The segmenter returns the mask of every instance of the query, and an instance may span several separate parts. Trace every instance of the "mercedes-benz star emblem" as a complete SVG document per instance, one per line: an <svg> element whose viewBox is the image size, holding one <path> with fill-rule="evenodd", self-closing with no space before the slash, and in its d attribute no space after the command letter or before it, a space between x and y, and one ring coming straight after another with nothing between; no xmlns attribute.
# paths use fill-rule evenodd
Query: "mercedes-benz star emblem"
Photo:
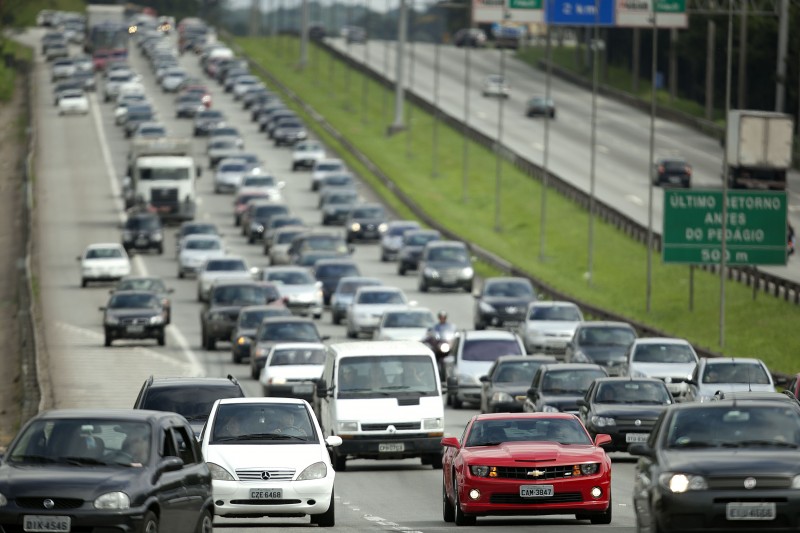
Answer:
<svg viewBox="0 0 800 533"><path fill-rule="evenodd" d="M756 479L753 477L748 477L744 479L744 488L749 490L755 488L757 483Z"/></svg>
<svg viewBox="0 0 800 533"><path fill-rule="evenodd" d="M639 426L641 425L641 421L640 419L636 419L634 422L634 425L638 427Z"/></svg>
<svg viewBox="0 0 800 533"><path fill-rule="evenodd" d="M270 473L267 471L262 471L260 476L262 480L269 480L271 477Z"/></svg>
<svg viewBox="0 0 800 533"><path fill-rule="evenodd" d="M43 504L44 508L49 509L53 509L55 505L55 502L51 499L45 499L43 502Z"/></svg>

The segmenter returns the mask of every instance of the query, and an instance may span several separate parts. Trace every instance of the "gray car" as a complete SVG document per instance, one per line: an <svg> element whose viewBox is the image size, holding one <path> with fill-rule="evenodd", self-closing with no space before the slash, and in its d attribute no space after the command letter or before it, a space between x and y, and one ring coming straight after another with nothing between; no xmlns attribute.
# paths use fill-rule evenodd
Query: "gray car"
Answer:
<svg viewBox="0 0 800 533"><path fill-rule="evenodd" d="M426 292L433 287L444 289L462 289L466 292L472 292L473 287L474 271L470 254L468 249L464 243L457 241L437 241L428 243L423 250L420 258L418 278L418 287L421 292Z"/></svg>
<svg viewBox="0 0 800 533"><path fill-rule="evenodd" d="M106 305L99 309L104 312L103 320L105 347L110 346L115 339L135 339L154 338L160 347L165 344L165 328L168 319L167 312L157 294L151 291L128 290L112 291Z"/></svg>
<svg viewBox="0 0 800 533"><path fill-rule="evenodd" d="M603 366L610 376L622 375L625 371L627 350L637 337L636 331L630 324L623 322L597 321L581 322L576 328L574 335L567 345L565 355L565 363L591 363Z"/></svg>
<svg viewBox="0 0 800 533"><path fill-rule="evenodd" d="M333 325L338 325L346 317L348 308L351 303L356 292L361 286L378 286L383 284L380 279L357 276L347 276L340 279L334 291L331 296L330 302L332 321Z"/></svg>
<svg viewBox="0 0 800 533"><path fill-rule="evenodd" d="M275 344L290 342L302 342L321 343L329 337L322 336L311 319L299 317L274 317L264 319L257 331L250 359L250 374L253 379L258 379L271 349Z"/></svg>

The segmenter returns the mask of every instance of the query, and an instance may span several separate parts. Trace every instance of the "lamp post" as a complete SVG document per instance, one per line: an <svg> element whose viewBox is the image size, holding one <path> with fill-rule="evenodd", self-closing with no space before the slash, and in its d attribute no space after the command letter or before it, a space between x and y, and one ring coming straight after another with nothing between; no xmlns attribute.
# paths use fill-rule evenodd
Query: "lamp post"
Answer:
<svg viewBox="0 0 800 533"><path fill-rule="evenodd" d="M435 109L434 114L432 148L432 165L431 176L434 178L438 176L438 127L440 119L439 112L439 89L440 67L440 50L441 32L434 46L434 107Z"/></svg>
<svg viewBox="0 0 800 533"><path fill-rule="evenodd" d="M370 34L369 30L370 26L369 6L366 0L365 1L365 31L367 35L364 44L364 62L365 72L368 68L369 64L369 46L368 46ZM362 77L362 123L367 124L368 90L368 84L369 78L365 73Z"/></svg>
<svg viewBox="0 0 800 533"><path fill-rule="evenodd" d="M657 89L656 85L657 77L657 51L658 43L657 34L658 30L657 23L657 0L651 0L652 4L652 47L651 70L650 136L648 170L646 175L648 180L648 215L647 238L647 259L646 282L646 312L651 312L652 290L652 267L653 245L653 204L654 186L651 176L652 168L655 158L655 130Z"/></svg>
<svg viewBox="0 0 800 533"><path fill-rule="evenodd" d="M501 195L502 173L503 145L503 122L505 97L502 94L499 99L498 108L498 129L496 145L495 199L494 228L496 232L502 231L501 218ZM505 48L501 48L500 53L500 77L505 83Z"/></svg>
<svg viewBox="0 0 800 533"><path fill-rule="evenodd" d="M549 171L548 167L549 155L550 112L545 113L544 130L543 171L540 207L540 240L539 259L545 261L547 192L549 185ZM549 107L551 99L552 57L552 47L550 25L548 24L546 28L546 59L547 63L546 68L545 95L545 109L549 112Z"/></svg>
<svg viewBox="0 0 800 533"><path fill-rule="evenodd" d="M393 124L389 126L388 133L392 134L405 129L404 118L404 89L403 85L404 69L404 51L407 35L407 0L400 0L398 23L395 84L395 115Z"/></svg>
<svg viewBox="0 0 800 533"><path fill-rule="evenodd" d="M597 112L598 70L599 26L597 18L599 15L599 0L595 0L595 9L596 17L593 32L592 61L592 95L591 128L590 143L591 147L590 156L590 186L589 209L588 242L587 280L591 285L593 274L594 232L595 191L596 173L596 144Z"/></svg>
<svg viewBox="0 0 800 533"><path fill-rule="evenodd" d="M463 140L462 163L462 202L467 204L468 198L468 183L469 169L468 171L469 141L468 133L469 125L470 89L470 69L471 65L470 58L470 47L465 45L464 68L464 115L462 136Z"/></svg>

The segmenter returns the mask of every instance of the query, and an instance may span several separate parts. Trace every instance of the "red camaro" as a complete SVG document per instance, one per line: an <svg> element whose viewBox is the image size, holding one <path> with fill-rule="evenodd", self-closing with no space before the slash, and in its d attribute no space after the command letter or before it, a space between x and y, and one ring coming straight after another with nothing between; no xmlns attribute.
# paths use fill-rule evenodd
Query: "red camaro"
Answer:
<svg viewBox="0 0 800 533"><path fill-rule="evenodd" d="M443 438L441 442L445 448L443 458L443 519L458 525L473 525L477 516L498 515L536 515L575 514L577 519L589 520L594 524L610 524L612 515L611 498L611 461L601 446L612 441L609 435L601 434L593 441L577 416L564 413L505 413L477 415L469 421L462 442L454 437Z"/></svg>

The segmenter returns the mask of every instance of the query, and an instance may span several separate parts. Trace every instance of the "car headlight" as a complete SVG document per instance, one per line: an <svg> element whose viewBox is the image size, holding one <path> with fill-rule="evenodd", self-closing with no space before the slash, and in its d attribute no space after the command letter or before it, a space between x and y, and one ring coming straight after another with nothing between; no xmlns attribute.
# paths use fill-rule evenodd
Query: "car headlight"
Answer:
<svg viewBox="0 0 800 533"><path fill-rule="evenodd" d="M461 272L461 276L464 278L469 278L473 277L474 273L474 271L472 267L464 267Z"/></svg>
<svg viewBox="0 0 800 533"><path fill-rule="evenodd" d="M283 385L287 383L287 381L285 377L273 377L268 380L270 384L277 385Z"/></svg>
<svg viewBox="0 0 800 533"><path fill-rule="evenodd" d="M161 232L157 232L152 236L153 240L157 242L162 241L163 237L163 235Z"/></svg>
<svg viewBox="0 0 800 533"><path fill-rule="evenodd" d="M353 222L350 227L351 231L357 232L358 231L362 228L361 227L360 223L356 222Z"/></svg>
<svg viewBox="0 0 800 533"><path fill-rule="evenodd" d="M324 462L318 462L311 465L304 469L298 477L297 481L309 480L322 479L326 477L327 473L327 467Z"/></svg>
<svg viewBox="0 0 800 533"><path fill-rule="evenodd" d="M478 477L497 477L496 467L493 467L481 465L472 465L469 467L471 475Z"/></svg>
<svg viewBox="0 0 800 533"><path fill-rule="evenodd" d="M447 353L449 352L451 347L449 343L445 342L442 342L439 346L439 351L442 353Z"/></svg>
<svg viewBox="0 0 800 533"><path fill-rule="evenodd" d="M439 274L437 270L433 268L429 267L425 267L423 274L425 277L438 278Z"/></svg>
<svg viewBox="0 0 800 533"><path fill-rule="evenodd" d="M422 420L422 430L440 430L444 428L443 418L428 418Z"/></svg>
<svg viewBox="0 0 800 533"><path fill-rule="evenodd" d="M578 350L573 353L572 362L585 363L590 363L591 361L582 351Z"/></svg>
<svg viewBox="0 0 800 533"><path fill-rule="evenodd" d="M226 481L235 481L234 477L224 468L214 463L208 462L207 464L213 480Z"/></svg>
<svg viewBox="0 0 800 533"><path fill-rule="evenodd" d="M248 345L252 343L252 339L246 336L241 336L237 338L236 343L236 344L240 346L244 345Z"/></svg>
<svg viewBox="0 0 800 533"><path fill-rule="evenodd" d="M0 494L0 507L7 505L8 501L6 497L1 493Z"/></svg>
<svg viewBox="0 0 800 533"><path fill-rule="evenodd" d="M458 385L479 385L479 381L472 375L466 374L457 374Z"/></svg>
<svg viewBox="0 0 800 533"><path fill-rule="evenodd" d="M120 322L119 321L118 317L114 316L107 316L105 320L105 324L108 325L116 325Z"/></svg>
<svg viewBox="0 0 800 533"><path fill-rule="evenodd" d="M541 411L545 413L555 413L560 412L558 408L554 406L548 405L543 405Z"/></svg>
<svg viewBox="0 0 800 533"><path fill-rule="evenodd" d="M673 493L683 493L688 491L703 490L709 489L707 483L704 477L698 475L664 472L659 477L659 481L662 486Z"/></svg>
<svg viewBox="0 0 800 533"><path fill-rule="evenodd" d="M305 131L301 131L297 133L297 138L306 138L307 134Z"/></svg>
<svg viewBox="0 0 800 533"><path fill-rule="evenodd" d="M505 392L495 392L492 396L491 401L494 403L505 403L514 401L511 395Z"/></svg>
<svg viewBox="0 0 800 533"><path fill-rule="evenodd" d="M338 428L339 432L347 433L350 432L354 432L358 431L358 421L338 421Z"/></svg>
<svg viewBox="0 0 800 533"><path fill-rule="evenodd" d="M150 325L159 325L164 323L164 319L163 315L159 314L160 315L155 315L149 318L149 321L148 321Z"/></svg>
<svg viewBox="0 0 800 533"><path fill-rule="evenodd" d="M110 492L97 497L94 501L94 508L102 510L122 510L130 508L130 499L128 495L123 492Z"/></svg>
<svg viewBox="0 0 800 533"><path fill-rule="evenodd" d="M479 308L481 312L488 313L494 313L496 312L495 308L491 305L483 301L479 301Z"/></svg>
<svg viewBox="0 0 800 533"><path fill-rule="evenodd" d="M384 233L387 231L388 227L389 226L385 223L381 223L378 227L379 232Z"/></svg>
<svg viewBox="0 0 800 533"><path fill-rule="evenodd" d="M615 419L611 417L604 417L595 415L591 417L591 422L594 426L598 427L615 426Z"/></svg>
<svg viewBox="0 0 800 533"><path fill-rule="evenodd" d="M265 357L268 355L268 350L267 350L262 347L257 347L254 354L256 358L260 358Z"/></svg>
<svg viewBox="0 0 800 533"><path fill-rule="evenodd" d="M597 473L599 469L599 463L590 463L588 464L584 464L580 465L580 471L582 475L593 475Z"/></svg>
<svg viewBox="0 0 800 533"><path fill-rule="evenodd" d="M800 475L796 475L792 480L791 487L793 489L800 489ZM2 494L0 494L0 505L4 505L2 503L3 499Z"/></svg>

